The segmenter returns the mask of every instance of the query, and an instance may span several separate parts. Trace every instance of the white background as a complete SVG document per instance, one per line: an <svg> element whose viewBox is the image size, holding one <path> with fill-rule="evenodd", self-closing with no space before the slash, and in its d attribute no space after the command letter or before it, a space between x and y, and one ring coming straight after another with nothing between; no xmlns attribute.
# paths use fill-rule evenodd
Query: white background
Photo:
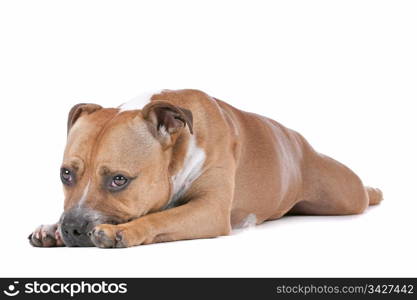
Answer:
<svg viewBox="0 0 417 300"><path fill-rule="evenodd" d="M1 135L0 178L0 276L417 276L416 249L416 157L417 43L417 7L414 1L180 1L24 1L1 1L0 8L0 96L1 107L0 130ZM41 249L28 246L27 236L38 224L56 222L62 210L63 200L59 172L66 136L66 119L69 109L78 102L95 102L105 106L116 106L142 92L155 88L194 88L201 89L240 108L269 116L302 133L316 149L346 164L359 174L365 183L383 189L385 202L358 216L330 217L288 217L222 238L165 243L119 250L88 248Z"/></svg>

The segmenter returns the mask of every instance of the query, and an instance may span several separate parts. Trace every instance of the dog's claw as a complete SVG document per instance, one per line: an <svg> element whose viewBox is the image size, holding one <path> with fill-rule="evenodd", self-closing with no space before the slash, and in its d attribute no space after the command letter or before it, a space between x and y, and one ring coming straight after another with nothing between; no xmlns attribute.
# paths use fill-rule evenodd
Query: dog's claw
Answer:
<svg viewBox="0 0 417 300"><path fill-rule="evenodd" d="M37 247L53 247L64 246L64 244L61 238L57 229L58 228L57 224L52 224L54 225L42 225L38 227L35 231L28 236L29 241L32 246Z"/></svg>
<svg viewBox="0 0 417 300"><path fill-rule="evenodd" d="M120 232L119 230L116 234L116 238L115 236L116 241L121 242L123 237L122 234L121 230Z"/></svg>

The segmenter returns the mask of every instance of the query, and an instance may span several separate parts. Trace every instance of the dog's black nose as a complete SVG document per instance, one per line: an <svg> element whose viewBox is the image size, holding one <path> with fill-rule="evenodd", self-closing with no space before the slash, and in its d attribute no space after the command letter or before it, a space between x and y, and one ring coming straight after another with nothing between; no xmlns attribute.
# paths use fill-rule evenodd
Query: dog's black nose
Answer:
<svg viewBox="0 0 417 300"><path fill-rule="evenodd" d="M93 245L88 234L92 230L93 226L88 217L80 210L71 210L63 214L61 221L61 232L63 240L66 246L75 247L79 246L82 247L94 246Z"/></svg>

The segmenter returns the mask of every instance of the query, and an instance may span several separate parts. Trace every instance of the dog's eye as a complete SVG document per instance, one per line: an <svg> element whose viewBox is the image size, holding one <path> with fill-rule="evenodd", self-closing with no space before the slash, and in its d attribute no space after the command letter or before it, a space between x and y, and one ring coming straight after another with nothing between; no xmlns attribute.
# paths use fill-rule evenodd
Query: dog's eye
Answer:
<svg viewBox="0 0 417 300"><path fill-rule="evenodd" d="M72 172L69 169L65 168L61 168L61 179L63 183L67 185L71 185L72 184L74 180Z"/></svg>
<svg viewBox="0 0 417 300"><path fill-rule="evenodd" d="M122 175L117 175L112 178L111 186L114 188L118 188L123 186L127 184L128 180L127 178Z"/></svg>
<svg viewBox="0 0 417 300"><path fill-rule="evenodd" d="M104 181L105 187L106 189L111 192L117 192L125 189L135 177L132 178L119 174L116 173L117 175L105 177L105 183Z"/></svg>

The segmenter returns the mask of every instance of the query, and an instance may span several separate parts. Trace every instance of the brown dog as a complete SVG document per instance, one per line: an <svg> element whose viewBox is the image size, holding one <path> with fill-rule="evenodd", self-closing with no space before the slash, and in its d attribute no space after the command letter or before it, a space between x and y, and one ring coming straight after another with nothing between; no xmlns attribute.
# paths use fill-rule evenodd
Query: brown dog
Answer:
<svg viewBox="0 0 417 300"><path fill-rule="evenodd" d="M104 108L95 104L78 104L70 110L68 121L68 139L61 172L65 195L64 212L57 224L40 227L28 237L33 246L63 246L129 247L137 245L176 240L214 237L229 234L232 227L245 226L279 218L288 213L319 215L341 215L362 213L369 205L378 204L382 199L381 190L365 187L359 177L344 165L315 151L301 135L268 118L239 110L200 91L194 90L165 90L145 99L148 104L128 103L118 108Z"/></svg>

